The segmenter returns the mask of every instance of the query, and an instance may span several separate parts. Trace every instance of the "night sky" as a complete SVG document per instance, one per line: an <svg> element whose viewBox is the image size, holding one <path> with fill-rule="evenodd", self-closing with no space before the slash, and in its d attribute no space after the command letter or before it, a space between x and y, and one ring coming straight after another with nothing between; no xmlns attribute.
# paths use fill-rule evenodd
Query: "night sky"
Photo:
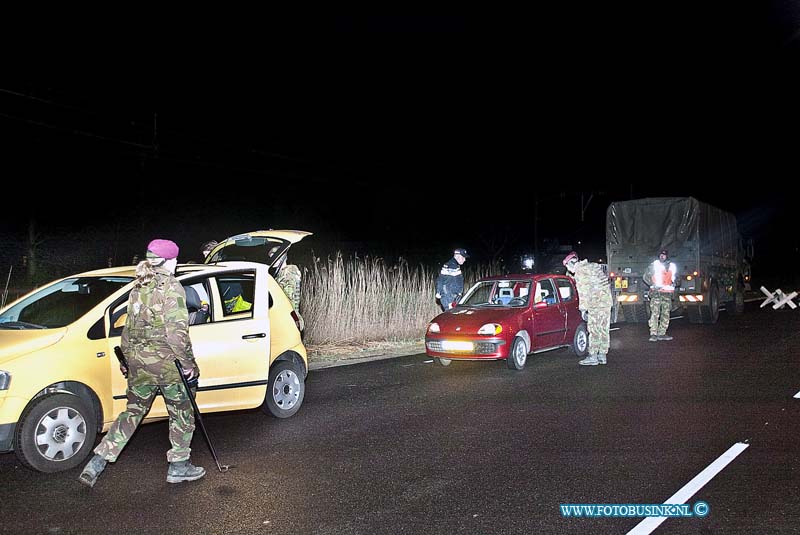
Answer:
<svg viewBox="0 0 800 535"><path fill-rule="evenodd" d="M556 241L589 250L602 245L605 211L611 201L650 196L692 196L736 213L743 233L756 239L756 273L771 271L779 254L800 258L795 219L798 163L800 11L794 2L766 1L751 8L663 4L648 7L542 8L514 16L342 16L310 20L273 18L266 23L167 26L145 35L135 29L105 28L101 40L85 34L69 39L28 34L29 54L47 58L46 67L3 77L0 86L0 140L4 146L2 239L10 245L0 258L4 265L17 262L32 217L47 247L98 248L97 240L112 239L115 264L141 250L152 237L172 238L182 247L182 260L199 259L200 243L257 228L296 228L315 232L302 246L320 256L337 250L364 255L399 255L435 264L446 259L454 246L467 247L478 262L500 249L508 256ZM82 245L74 237L83 233L90 242ZM534 205L537 198L539 220L534 225ZM581 204L591 197L581 219Z"/></svg>

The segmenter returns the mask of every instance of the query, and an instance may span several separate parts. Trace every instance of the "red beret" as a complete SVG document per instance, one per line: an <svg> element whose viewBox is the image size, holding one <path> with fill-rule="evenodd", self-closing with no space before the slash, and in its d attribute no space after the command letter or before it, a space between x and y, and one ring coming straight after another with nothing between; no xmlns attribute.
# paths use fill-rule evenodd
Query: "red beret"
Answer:
<svg viewBox="0 0 800 535"><path fill-rule="evenodd" d="M577 260L578 259L578 255L575 251L571 251L562 261L562 263L565 267L573 258Z"/></svg>
<svg viewBox="0 0 800 535"><path fill-rule="evenodd" d="M150 252L166 260L177 258L179 252L179 248L172 240L154 239L148 244L147 249Z"/></svg>

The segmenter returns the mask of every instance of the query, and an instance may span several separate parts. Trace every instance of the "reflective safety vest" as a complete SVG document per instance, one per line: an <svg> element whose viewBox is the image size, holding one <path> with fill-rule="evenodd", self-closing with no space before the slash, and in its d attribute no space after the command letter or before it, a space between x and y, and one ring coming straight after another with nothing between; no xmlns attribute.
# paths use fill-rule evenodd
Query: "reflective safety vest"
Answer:
<svg viewBox="0 0 800 535"><path fill-rule="evenodd" d="M652 266L653 270L653 277L652 284L655 290L659 292L670 293L674 292L677 269L676 265L672 261L666 266L659 260L654 261Z"/></svg>

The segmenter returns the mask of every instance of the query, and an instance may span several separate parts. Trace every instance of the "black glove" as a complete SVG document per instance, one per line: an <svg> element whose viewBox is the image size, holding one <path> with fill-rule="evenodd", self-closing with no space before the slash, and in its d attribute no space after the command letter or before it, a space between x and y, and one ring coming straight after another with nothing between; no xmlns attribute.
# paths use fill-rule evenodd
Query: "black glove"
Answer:
<svg viewBox="0 0 800 535"><path fill-rule="evenodd" d="M187 380L187 383L190 389L194 389L198 387L198 384L200 373L199 367L195 365L193 368L183 368L183 373Z"/></svg>

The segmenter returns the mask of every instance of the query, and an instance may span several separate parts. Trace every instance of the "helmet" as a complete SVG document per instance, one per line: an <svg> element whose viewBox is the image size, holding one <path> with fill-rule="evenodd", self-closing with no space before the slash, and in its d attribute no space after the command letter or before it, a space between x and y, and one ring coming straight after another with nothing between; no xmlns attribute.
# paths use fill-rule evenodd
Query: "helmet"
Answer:
<svg viewBox="0 0 800 535"><path fill-rule="evenodd" d="M565 267L572 260L578 260L578 255L575 251L571 251L563 260L562 263Z"/></svg>
<svg viewBox="0 0 800 535"><path fill-rule="evenodd" d="M465 259L470 257L469 256L466 250L467 249L462 248L458 248L454 250L454 255L460 255L464 257Z"/></svg>

